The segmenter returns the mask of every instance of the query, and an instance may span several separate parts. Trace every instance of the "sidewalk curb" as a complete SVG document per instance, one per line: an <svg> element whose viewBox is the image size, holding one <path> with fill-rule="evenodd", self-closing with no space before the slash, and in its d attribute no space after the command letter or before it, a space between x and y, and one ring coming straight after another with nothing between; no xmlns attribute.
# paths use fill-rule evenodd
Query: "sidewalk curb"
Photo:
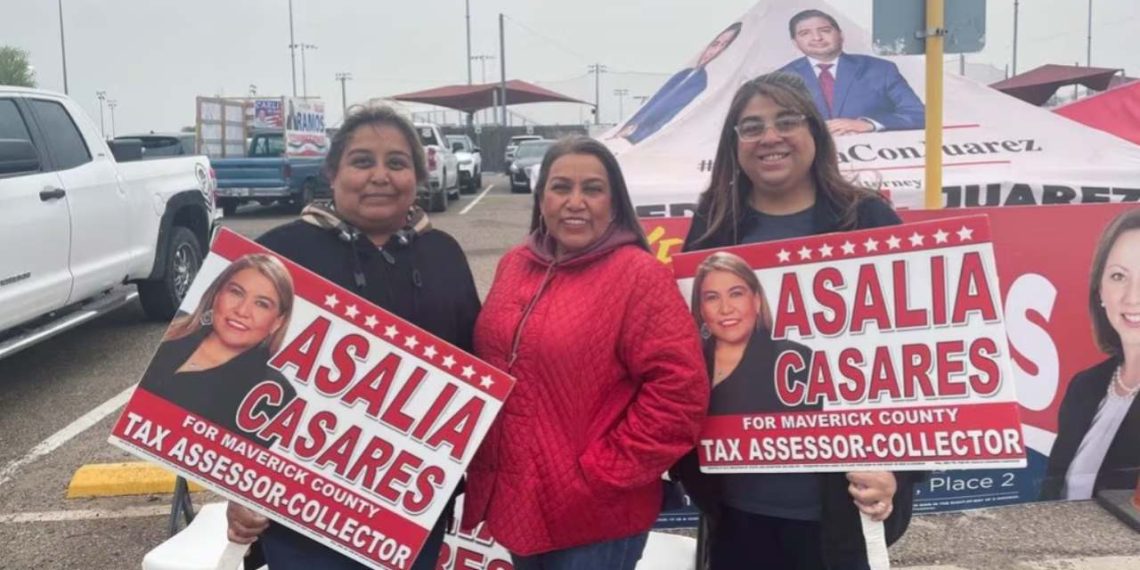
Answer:
<svg viewBox="0 0 1140 570"><path fill-rule="evenodd" d="M96 464L84 465L77 470L69 483L66 498L80 498L159 494L169 494L173 492L176 476L164 468L145 462L126 462L124 463ZM202 491L200 486L190 482L190 491Z"/></svg>

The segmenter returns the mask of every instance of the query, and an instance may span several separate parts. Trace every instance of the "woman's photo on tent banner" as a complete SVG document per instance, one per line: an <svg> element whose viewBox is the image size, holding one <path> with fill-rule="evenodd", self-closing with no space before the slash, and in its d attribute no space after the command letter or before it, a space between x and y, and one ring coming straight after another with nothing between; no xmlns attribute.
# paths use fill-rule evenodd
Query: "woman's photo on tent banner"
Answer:
<svg viewBox="0 0 1140 570"><path fill-rule="evenodd" d="M112 432L111 442L131 453L166 466L210 490L370 566L404 570L410 567L513 385L513 379L463 351L246 239L224 229L217 238L143 377Z"/></svg>
<svg viewBox="0 0 1140 570"><path fill-rule="evenodd" d="M673 256L674 269L704 339L714 388L710 412L698 449L702 471L706 473L824 471L871 469L916 470L1025 466L1025 455L988 223L982 216L695 252Z"/></svg>

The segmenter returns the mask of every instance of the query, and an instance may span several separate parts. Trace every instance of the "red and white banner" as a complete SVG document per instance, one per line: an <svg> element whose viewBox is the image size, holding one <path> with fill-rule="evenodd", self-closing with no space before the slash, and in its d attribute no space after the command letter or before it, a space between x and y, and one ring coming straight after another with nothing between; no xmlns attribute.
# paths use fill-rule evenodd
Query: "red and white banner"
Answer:
<svg viewBox="0 0 1140 570"><path fill-rule="evenodd" d="M512 378L434 336L228 230L222 230L134 396L115 425L110 442L138 456L160 462L217 493L252 508L373 568L409 569L514 383Z"/></svg>
<svg viewBox="0 0 1140 570"><path fill-rule="evenodd" d="M989 223L983 215L675 255L672 259L681 292L697 306L693 310L716 360L712 406L700 443L702 469L709 472L831 471L864 468L919 470L1025 466L1025 454ZM759 283L759 305L741 310L740 301L757 291L732 267L750 267Z"/></svg>

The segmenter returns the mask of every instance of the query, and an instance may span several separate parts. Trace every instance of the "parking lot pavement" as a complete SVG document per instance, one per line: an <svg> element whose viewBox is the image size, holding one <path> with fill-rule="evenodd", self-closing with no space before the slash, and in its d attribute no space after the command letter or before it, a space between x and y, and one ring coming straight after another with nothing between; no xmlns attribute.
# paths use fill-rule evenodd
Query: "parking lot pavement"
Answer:
<svg viewBox="0 0 1140 570"><path fill-rule="evenodd" d="M164 325L145 321L140 308L136 304L0 362L0 568L72 569L77 568L110 569L137 568L142 556L166 537L168 495L66 500L64 496L70 476L83 464L131 460L127 455L105 443L118 410L92 415L136 383L162 335ZM1029 505L963 513L916 517L905 537L891 551L896 569L1045 570L1059 569L1114 570L1140 568L1140 536L1091 502ZM529 230L532 196L508 193L503 177L486 176L491 187L476 204L480 194L465 195L444 213L431 215L434 226L452 234L464 246L481 294L487 294L499 257L509 248L521 243ZM278 207L248 207L223 223L250 238L293 218ZM194 499L200 503L215 500L203 492ZM36 449L51 451L35 456Z"/></svg>

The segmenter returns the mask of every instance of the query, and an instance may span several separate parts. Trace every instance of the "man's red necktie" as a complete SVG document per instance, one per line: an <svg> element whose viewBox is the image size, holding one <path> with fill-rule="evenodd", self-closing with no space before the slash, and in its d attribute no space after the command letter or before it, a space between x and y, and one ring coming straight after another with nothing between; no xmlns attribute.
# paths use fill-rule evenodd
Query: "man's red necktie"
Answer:
<svg viewBox="0 0 1140 570"><path fill-rule="evenodd" d="M823 97L828 107L829 115L834 113L833 103L835 84L835 78L830 69L834 65L829 63L822 63L818 65L820 73L818 78Z"/></svg>

